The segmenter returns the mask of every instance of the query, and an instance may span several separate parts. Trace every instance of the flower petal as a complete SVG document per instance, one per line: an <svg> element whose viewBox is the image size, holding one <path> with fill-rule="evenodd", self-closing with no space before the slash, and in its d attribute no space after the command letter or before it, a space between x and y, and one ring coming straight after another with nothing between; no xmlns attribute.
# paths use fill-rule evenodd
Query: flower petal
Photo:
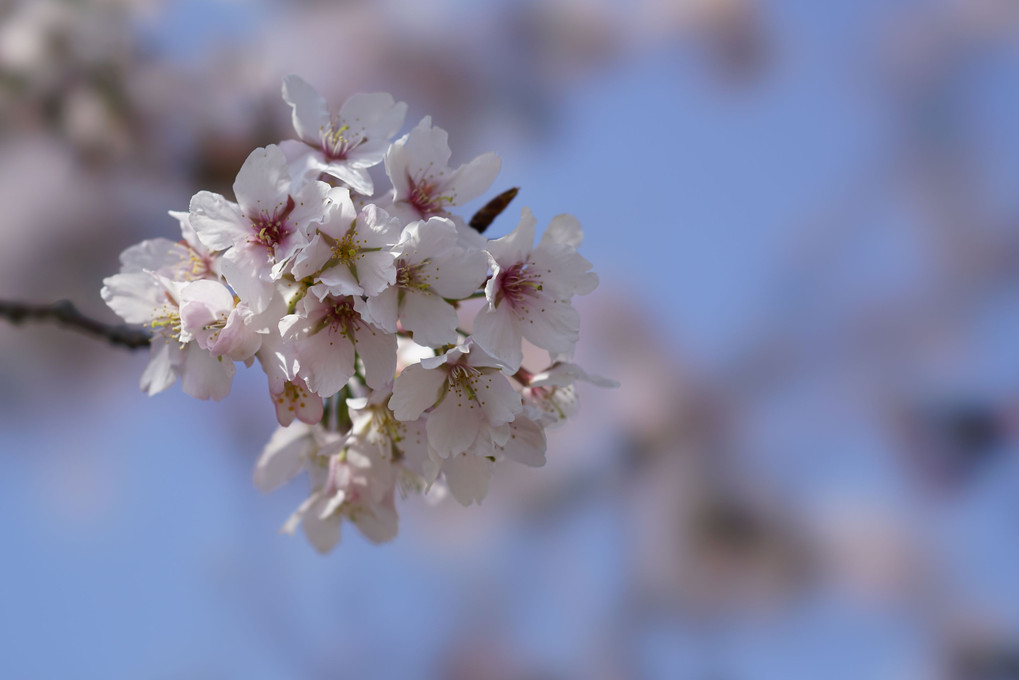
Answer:
<svg viewBox="0 0 1019 680"><path fill-rule="evenodd" d="M187 346L184 351L184 360L181 372L182 389L186 394L199 399L207 399L220 400L226 397L229 393L233 376L236 370L235 364L231 361L222 357L212 357L208 351L201 349L197 344L193 343Z"/></svg>
<svg viewBox="0 0 1019 680"><path fill-rule="evenodd" d="M414 342L431 347L439 347L446 344L454 344L457 340L457 331L458 317L455 308L437 295L410 289L403 291L403 300L400 306L400 317L405 328L414 333Z"/></svg>
<svg viewBox="0 0 1019 680"><path fill-rule="evenodd" d="M545 455L547 446L544 430L539 424L528 418L519 416L510 425L510 438L503 446L499 447L501 453L511 460L532 467L542 467L546 461Z"/></svg>
<svg viewBox="0 0 1019 680"><path fill-rule="evenodd" d="M444 458L465 451L477 437L483 417L480 408L468 396L464 390L450 389L426 421L426 429L430 446L440 456Z"/></svg>
<svg viewBox="0 0 1019 680"><path fill-rule="evenodd" d="M472 503L481 503L487 492L492 466L491 462L481 457L468 453L461 453L446 460L443 465L443 470L449 490L455 499L464 506L468 506Z"/></svg>
<svg viewBox="0 0 1019 680"><path fill-rule="evenodd" d="M388 333L397 333L397 324L399 289L395 286L390 286L376 296L368 298L366 305L367 313L371 318L371 322Z"/></svg>
<svg viewBox="0 0 1019 680"><path fill-rule="evenodd" d="M576 309L567 302L547 300L541 302L541 309L535 309L528 316L526 323L521 323L520 328L525 338L537 346L554 353L563 353L570 352L579 337L580 316Z"/></svg>
<svg viewBox="0 0 1019 680"><path fill-rule="evenodd" d="M392 383L396 370L396 360L397 344L396 335L386 333L370 325L366 324L357 328L354 333L354 345L365 367L365 379L369 387L376 389L381 389Z"/></svg>
<svg viewBox="0 0 1019 680"><path fill-rule="evenodd" d="M531 253L534 240L536 221L529 208L523 207L521 214L521 220L511 233L498 239L493 240L488 243L487 250L499 265L504 268L526 261Z"/></svg>
<svg viewBox="0 0 1019 680"><path fill-rule="evenodd" d="M252 218L262 215L274 215L286 206L289 197L290 177L286 159L277 145L270 145L251 152L242 166L233 185L234 194L241 209L245 216Z"/></svg>
<svg viewBox="0 0 1019 680"><path fill-rule="evenodd" d="M338 119L349 126L355 134L359 134L367 139L378 140L388 140L402 127L407 109L406 102L396 102L390 93L358 93L349 97L339 110Z"/></svg>
<svg viewBox="0 0 1019 680"><path fill-rule="evenodd" d="M496 308L485 306L476 315L473 327L473 338L490 355L505 363L507 370L511 372L518 370L523 359L521 340L522 336L512 309L506 303Z"/></svg>
<svg viewBox="0 0 1019 680"><path fill-rule="evenodd" d="M192 197L190 204L189 220L201 244L213 251L223 250L243 241L247 238L249 228L248 223L237 204L226 199L222 195L206 191L200 191Z"/></svg>
<svg viewBox="0 0 1019 680"><path fill-rule="evenodd" d="M416 421L424 410L434 405L440 396L440 390L446 385L447 375L445 371L440 369L432 370L426 369L419 364L415 364L405 368L395 381L392 395L388 404L397 419L403 421Z"/></svg>
<svg viewBox="0 0 1019 680"><path fill-rule="evenodd" d="M321 132L330 122L330 116L325 99L308 83L296 75L290 75L284 78L282 88L282 96L285 102L291 106L293 126L299 137L304 141L312 146L319 147L321 143Z"/></svg>
<svg viewBox="0 0 1019 680"><path fill-rule="evenodd" d="M303 424L277 428L264 448L254 470L254 481L256 486L264 492L272 491L297 475L307 458L316 448L311 428Z"/></svg>
<svg viewBox="0 0 1019 680"><path fill-rule="evenodd" d="M452 205L461 205L479 196L489 188L501 169L501 159L494 152L486 152L476 157L456 170L447 182L445 194L450 196Z"/></svg>

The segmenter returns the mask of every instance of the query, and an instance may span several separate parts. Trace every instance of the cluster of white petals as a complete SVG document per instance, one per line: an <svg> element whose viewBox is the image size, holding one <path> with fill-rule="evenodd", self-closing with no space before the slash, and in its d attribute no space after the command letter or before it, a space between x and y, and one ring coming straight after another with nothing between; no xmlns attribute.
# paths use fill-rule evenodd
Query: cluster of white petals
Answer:
<svg viewBox="0 0 1019 680"><path fill-rule="evenodd" d="M451 169L447 134L425 118L404 137L392 140L403 124L407 106L386 94L355 94L334 115L314 88L294 75L283 82L283 99L291 106L296 139L254 150L240 168L230 197L202 190L192 198L189 211L171 213L180 223L182 240L152 239L129 248L121 255L121 272L104 280L103 299L123 320L152 329L151 357L140 384L151 395L180 382L185 393L201 399L221 399L228 394L237 362L262 366L279 424L256 466L255 484L268 491L304 472L310 481L310 494L283 527L288 533L300 525L314 548L326 553L337 543L344 518L373 542L389 541L397 534L396 496L417 493L440 499L447 491L464 506L484 499L493 469L506 461L537 467L545 464L545 428L565 420L576 407L575 381L612 385L569 362L581 325L571 298L591 292L599 281L577 249L583 237L579 222L566 214L554 218L535 247L535 219L525 207L518 227L505 237L490 241L451 210L489 190L501 163L491 152ZM535 372L522 367L524 340L549 353L547 364ZM390 187L377 191L384 170ZM477 298L480 310L462 302Z"/></svg>

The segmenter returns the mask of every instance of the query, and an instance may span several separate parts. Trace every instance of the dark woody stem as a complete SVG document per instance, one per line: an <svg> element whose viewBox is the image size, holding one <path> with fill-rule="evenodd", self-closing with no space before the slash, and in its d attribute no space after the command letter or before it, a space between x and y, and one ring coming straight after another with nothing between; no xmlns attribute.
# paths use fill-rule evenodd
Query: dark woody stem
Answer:
<svg viewBox="0 0 1019 680"><path fill-rule="evenodd" d="M151 343L151 335L145 329L134 326L107 324L83 315L70 300L62 300L48 304L32 304L12 301L0 300L0 318L4 318L14 324L19 325L27 321L54 321L61 325L86 334L105 339L112 344L132 349L147 348Z"/></svg>

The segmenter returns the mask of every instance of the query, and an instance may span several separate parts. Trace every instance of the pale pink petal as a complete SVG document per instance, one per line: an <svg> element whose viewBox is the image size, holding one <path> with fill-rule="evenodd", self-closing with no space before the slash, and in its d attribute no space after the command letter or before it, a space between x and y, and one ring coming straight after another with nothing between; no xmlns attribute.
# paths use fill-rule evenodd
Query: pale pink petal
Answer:
<svg viewBox="0 0 1019 680"><path fill-rule="evenodd" d="M535 233L536 221L529 208L523 207L521 214L521 220L511 233L501 238L489 241L487 249L490 254L501 267L505 268L527 260L531 254Z"/></svg>
<svg viewBox="0 0 1019 680"><path fill-rule="evenodd" d="M187 394L198 399L206 399L221 400L229 394L232 378L236 370L235 364L227 358L211 356L208 351L202 349L195 344L189 344L184 351L184 361L181 370L182 389Z"/></svg>
<svg viewBox="0 0 1019 680"><path fill-rule="evenodd" d="M448 134L440 128L431 126L431 119L426 115L412 131L391 145L385 159L386 171L394 187L396 201L406 200L410 193L410 179L416 180L443 181L451 154L448 144Z"/></svg>
<svg viewBox="0 0 1019 680"><path fill-rule="evenodd" d="M478 399L476 408L480 408L491 426L497 426L511 422L522 409L521 396L513 387L505 376L501 372L491 371L475 379L474 384Z"/></svg>
<svg viewBox="0 0 1019 680"><path fill-rule="evenodd" d="M240 169L233 186L234 194L243 213L250 218L262 215L273 215L285 207L289 197L290 177L286 159L277 145L270 145L251 152Z"/></svg>
<svg viewBox="0 0 1019 680"><path fill-rule="evenodd" d="M338 543L340 539L340 528L342 521L342 516L338 514L331 514L323 518L319 515L329 499L319 498L313 503L301 520L302 528L308 540L320 554L325 554L331 551Z"/></svg>
<svg viewBox="0 0 1019 680"><path fill-rule="evenodd" d="M532 467L542 467L546 461L545 455L547 446L544 430L539 424L528 418L519 416L510 425L510 439L499 448L504 456L511 460Z"/></svg>
<svg viewBox="0 0 1019 680"><path fill-rule="evenodd" d="M237 204L229 201L221 195L206 191L200 191L191 198L189 220L201 244L212 251L219 251L245 241L249 232L250 225Z"/></svg>
<svg viewBox="0 0 1019 680"><path fill-rule="evenodd" d="M483 417L479 406L470 399L465 390L449 389L440 403L430 414L426 422L426 429L430 446L443 458L465 451L476 439Z"/></svg>
<svg viewBox="0 0 1019 680"><path fill-rule="evenodd" d="M183 261L187 261L190 253L189 249L180 243L161 238L145 240L126 249L120 254L121 273L141 272L147 270L159 272L165 269L173 269L179 267Z"/></svg>
<svg viewBox="0 0 1019 680"><path fill-rule="evenodd" d="M113 275L104 279L101 297L114 312L128 323L148 325L152 320L164 303L160 300L165 296L163 288L150 272L127 272Z"/></svg>
<svg viewBox="0 0 1019 680"><path fill-rule="evenodd" d="M399 220L390 216L387 211L373 204L369 204L359 212L357 226L358 236L365 248L388 247L392 246L399 240L401 233L401 224Z"/></svg>
<svg viewBox="0 0 1019 680"><path fill-rule="evenodd" d="M256 314L265 310L275 295L275 287L269 276L270 266L262 249L251 247L233 247L221 259L221 266L224 277L241 300L247 303Z"/></svg>
<svg viewBox="0 0 1019 680"><path fill-rule="evenodd" d="M473 328L473 336L477 343L489 354L505 363L508 371L515 372L522 362L523 356L520 331L512 310L508 305L504 304L497 308L486 306L480 310L475 318Z"/></svg>
<svg viewBox="0 0 1019 680"><path fill-rule="evenodd" d="M339 111L338 118L345 124L349 125L353 132L369 139L388 140L402 127L408 106L403 102L397 103L389 93L357 93L348 98Z"/></svg>
<svg viewBox="0 0 1019 680"><path fill-rule="evenodd" d="M458 168L452 176L448 179L443 193L450 196L452 205L461 205L479 196L489 188L499 172L501 165L501 161L495 153L488 152L478 156L468 163Z"/></svg>
<svg viewBox="0 0 1019 680"><path fill-rule="evenodd" d="M320 272L322 267L332 256L332 251L330 247L320 235L316 235L295 257L291 269L291 274L298 280L311 276Z"/></svg>
<svg viewBox="0 0 1019 680"><path fill-rule="evenodd" d="M399 290L396 286L390 286L376 296L368 298L366 309L372 323L388 333L397 333L397 322Z"/></svg>
<svg viewBox="0 0 1019 680"><path fill-rule="evenodd" d="M563 387L571 385L576 381L584 381L605 388L614 388L619 387L619 382L594 374L589 374L576 364L568 362L561 362L552 366L545 371L534 375L530 382L530 386L535 387L547 385Z"/></svg>
<svg viewBox="0 0 1019 680"><path fill-rule="evenodd" d="M400 306L400 317L405 329L413 332L415 342L425 346L436 347L457 342L457 330L458 318L455 308L437 295L409 289L403 291L403 300Z"/></svg>
<svg viewBox="0 0 1019 680"><path fill-rule="evenodd" d="M297 354L299 371L311 391L323 397L331 396L343 387L354 373L354 347L351 341L330 326L301 340L298 344Z"/></svg>
<svg viewBox="0 0 1019 680"><path fill-rule="evenodd" d="M448 255L457 246L457 229L451 220L441 217L431 217L426 221L416 220L406 225L397 244L404 260L411 264L418 264L427 259Z"/></svg>
<svg viewBox="0 0 1019 680"><path fill-rule="evenodd" d="M377 503L363 509L355 514L353 521L364 536L374 543L379 544L393 540L398 535L398 516L395 506L395 496L391 488L386 497L381 503Z"/></svg>
<svg viewBox="0 0 1019 680"><path fill-rule="evenodd" d="M347 184L349 188L358 193L367 196L371 196L374 192L374 185L370 174L363 168L352 167L347 161L335 161L323 165L322 171L337 179Z"/></svg>
<svg viewBox="0 0 1019 680"><path fill-rule="evenodd" d="M165 338L157 337L152 340L149 361L141 377L140 388L150 396L167 389L175 383L178 374L176 366L180 352L179 345L174 341L167 342Z"/></svg>
<svg viewBox="0 0 1019 680"><path fill-rule="evenodd" d="M311 425L321 421L324 410L323 398L310 392L302 379L296 377L294 380L284 382L283 387L277 392L270 392L275 408L278 422L284 426L290 425L296 418L302 422Z"/></svg>
<svg viewBox="0 0 1019 680"><path fill-rule="evenodd" d="M307 457L313 453L317 447L310 428L302 424L298 426L277 428L264 448L254 470L254 482L259 489L265 492L271 491L293 478L301 469Z"/></svg>
<svg viewBox="0 0 1019 680"><path fill-rule="evenodd" d="M341 187L337 187L330 190L324 200L327 205L323 219L317 227L318 230L336 240L340 239L348 233L357 218L358 213L353 203L348 189Z"/></svg>
<svg viewBox="0 0 1019 680"><path fill-rule="evenodd" d="M338 264L320 273L316 278L320 285L329 291L330 294L338 296L361 295L363 290L354 275L346 265L342 264Z"/></svg>
<svg viewBox="0 0 1019 680"><path fill-rule="evenodd" d="M539 247L547 247L553 244L569 246L575 250L580 247L583 237L583 231L580 223L575 216L567 214L561 214L554 217L546 229L539 244Z"/></svg>
<svg viewBox="0 0 1019 680"><path fill-rule="evenodd" d="M356 260L357 278L364 295L371 296L377 295L387 287L396 283L395 253L384 250L376 252L366 252L359 255Z"/></svg>
<svg viewBox="0 0 1019 680"><path fill-rule="evenodd" d="M480 504L487 492L492 466L491 462L484 458L468 453L461 453L446 460L442 467L450 493L460 503L465 506L475 503Z"/></svg>
<svg viewBox="0 0 1019 680"><path fill-rule="evenodd" d="M463 299L478 291L484 283L488 273L489 263L488 258L483 251L457 248L446 257L437 257L423 267L423 271L432 276L431 287L438 295L450 299Z"/></svg>
<svg viewBox="0 0 1019 680"><path fill-rule="evenodd" d="M295 231L288 240L288 248L291 241L298 243L302 242L302 238L294 238L300 232L307 229L308 225L312 223L319 223L325 219L328 204L326 199L330 196L332 188L326 183L319 181L313 181L307 183L292 195L294 203L293 209L288 216L288 222ZM289 257L291 253L276 253L281 259L285 256Z"/></svg>
<svg viewBox="0 0 1019 680"><path fill-rule="evenodd" d="M396 335L388 334L381 330L369 325L365 325L356 329L354 333L355 348L365 366L365 379L369 387L376 389L384 388L393 381L396 369L396 358L397 344Z"/></svg>
<svg viewBox="0 0 1019 680"><path fill-rule="evenodd" d="M524 337L537 346L554 353L563 353L571 351L579 337L580 315L570 304L559 301L544 300L519 325Z"/></svg>
<svg viewBox="0 0 1019 680"><path fill-rule="evenodd" d="M413 421L418 419L424 410L434 405L447 381L447 373L443 370L427 370L419 364L414 364L404 369L394 382L393 394L388 404L397 419L403 421Z"/></svg>
<svg viewBox="0 0 1019 680"><path fill-rule="evenodd" d="M532 266L541 277L544 292L552 298L567 298L575 294L588 294L598 286L598 276L590 271L592 264L568 246L552 245L537 248L531 255L530 262Z"/></svg>
<svg viewBox="0 0 1019 680"><path fill-rule="evenodd" d="M285 102L292 107L292 118L294 129L302 140L314 146L319 146L321 130L330 124L330 118L326 101L311 85L296 75L290 75L284 78L282 88L282 96Z"/></svg>

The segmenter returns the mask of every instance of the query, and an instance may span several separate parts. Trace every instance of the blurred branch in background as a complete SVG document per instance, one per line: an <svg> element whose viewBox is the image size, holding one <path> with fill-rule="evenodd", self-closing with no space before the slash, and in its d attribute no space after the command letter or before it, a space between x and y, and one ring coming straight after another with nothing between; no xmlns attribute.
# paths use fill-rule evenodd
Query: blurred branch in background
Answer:
<svg viewBox="0 0 1019 680"><path fill-rule="evenodd" d="M15 324L21 324L27 321L53 321L58 324L80 332L107 340L110 344L136 349L148 347L151 343L151 334L141 328L124 325L114 325L100 322L84 315L67 299L48 304L33 304L0 300L0 318L4 318Z"/></svg>

